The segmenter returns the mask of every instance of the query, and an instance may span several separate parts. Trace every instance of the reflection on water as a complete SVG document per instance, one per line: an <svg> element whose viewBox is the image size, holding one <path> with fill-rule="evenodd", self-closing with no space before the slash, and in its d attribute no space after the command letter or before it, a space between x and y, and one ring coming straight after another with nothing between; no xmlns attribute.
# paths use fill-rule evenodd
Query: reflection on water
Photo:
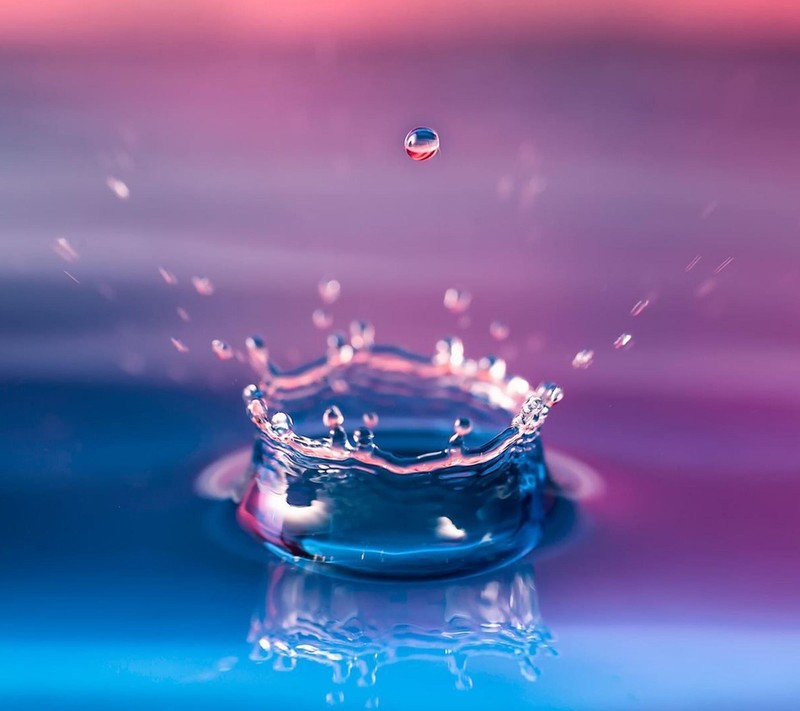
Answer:
<svg viewBox="0 0 800 711"><path fill-rule="evenodd" d="M539 673L534 659L541 653L554 653L550 634L541 619L531 559L527 558L501 569L475 577L449 581L392 583L331 577L312 567L299 567L282 561L269 564L265 594L253 618L247 640L252 644L251 658L257 662L271 661L276 670L293 670L311 662L325 665L331 669L331 681L325 697L328 703L354 702L375 708L379 701L379 672L382 667L403 660L428 660L441 663L453 676L456 689L466 690L473 687L467 668L470 659L484 655L498 655L517 661L522 678L535 682Z"/></svg>

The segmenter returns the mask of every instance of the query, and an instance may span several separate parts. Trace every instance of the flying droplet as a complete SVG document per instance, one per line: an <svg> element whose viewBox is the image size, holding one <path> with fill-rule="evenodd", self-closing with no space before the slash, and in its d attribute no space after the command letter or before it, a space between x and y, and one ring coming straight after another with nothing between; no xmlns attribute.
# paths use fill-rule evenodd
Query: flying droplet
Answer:
<svg viewBox="0 0 800 711"><path fill-rule="evenodd" d="M176 312L178 316L181 320L185 322L190 322L191 318L187 310L182 307L177 307Z"/></svg>
<svg viewBox="0 0 800 711"><path fill-rule="evenodd" d="M324 279L318 284L318 289L320 297L325 304L332 304L338 300L341 290L341 284L335 279Z"/></svg>
<svg viewBox="0 0 800 711"><path fill-rule="evenodd" d="M344 417L340 409L335 405L326 409L323 415L323 424L327 427L331 429L341 426L344 422Z"/></svg>
<svg viewBox="0 0 800 711"><path fill-rule="evenodd" d="M185 353L189 351L189 349L182 341L174 337L170 339L172 344L179 353Z"/></svg>
<svg viewBox="0 0 800 711"><path fill-rule="evenodd" d="M160 266L158 269L160 275L166 284L171 285L176 285L178 281L176 276L171 272L165 268Z"/></svg>
<svg viewBox="0 0 800 711"><path fill-rule="evenodd" d="M585 349L578 352L573 358L572 363L573 368L580 369L587 369L592 364L594 356L594 351L590 349Z"/></svg>
<svg viewBox="0 0 800 711"><path fill-rule="evenodd" d="M448 288L445 293L444 298L444 304L447 309L453 313L462 313L467 310L472 300L472 296L470 292L464 289Z"/></svg>
<svg viewBox="0 0 800 711"><path fill-rule="evenodd" d="M436 352L434 356L434 362L437 364L447 364L453 366L459 366L463 364L464 358L464 346L462 340L456 337L448 337L438 341L436 345Z"/></svg>
<svg viewBox="0 0 800 711"><path fill-rule="evenodd" d="M633 317L638 316L649 306L650 302L648 299L642 299L636 303L633 307L630 312Z"/></svg>
<svg viewBox="0 0 800 711"><path fill-rule="evenodd" d="M538 385L536 389L535 394L541 397L547 407L551 407L562 400L564 396L563 388L552 382L543 382Z"/></svg>
<svg viewBox="0 0 800 711"><path fill-rule="evenodd" d="M121 200L127 200L130 195L129 187L122 181L113 177L108 177L106 183L110 190Z"/></svg>
<svg viewBox="0 0 800 711"><path fill-rule="evenodd" d="M191 280L196 292L202 295L207 296L213 295L215 291L215 287L213 283L209 278L205 277L193 276Z"/></svg>
<svg viewBox="0 0 800 711"><path fill-rule="evenodd" d="M500 321L493 321L490 325L489 331L491 336L496 340L499 341L505 340L509 336L510 330L506 324Z"/></svg>
<svg viewBox="0 0 800 711"><path fill-rule="evenodd" d="M615 340L613 344L614 348L620 350L629 348L632 344L632 335L628 333L623 333Z"/></svg>
<svg viewBox="0 0 800 711"><path fill-rule="evenodd" d="M374 412L370 412L362 414L362 419L366 427L373 429L378 426L379 420L379 415Z"/></svg>
<svg viewBox="0 0 800 711"><path fill-rule="evenodd" d="M368 427L360 427L353 432L353 440L357 447L361 449L368 449L372 447L374 436L372 430Z"/></svg>
<svg viewBox="0 0 800 711"><path fill-rule="evenodd" d="M214 339L212 342L212 350L220 360L228 360L234 357L234 352L230 345L219 339Z"/></svg>
<svg viewBox="0 0 800 711"><path fill-rule="evenodd" d="M415 161L424 161L429 159L436 155L439 151L440 143L438 134L433 129L425 127L418 127L409 132L406 137L404 143L407 154Z"/></svg>
<svg viewBox="0 0 800 711"><path fill-rule="evenodd" d="M313 311L312 316L312 321L315 327L320 330L325 330L331 326L333 322L333 318L331 314L324 309L318 308Z"/></svg>
<svg viewBox="0 0 800 711"><path fill-rule="evenodd" d="M54 248L55 253L65 261L72 262L78 260L79 256L67 239L62 237L63 238L57 238L53 250Z"/></svg>

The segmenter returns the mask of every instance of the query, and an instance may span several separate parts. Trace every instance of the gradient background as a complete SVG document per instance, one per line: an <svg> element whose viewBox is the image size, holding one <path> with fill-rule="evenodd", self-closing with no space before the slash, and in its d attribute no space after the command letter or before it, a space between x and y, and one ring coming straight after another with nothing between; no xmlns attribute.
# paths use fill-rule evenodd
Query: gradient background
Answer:
<svg viewBox="0 0 800 711"><path fill-rule="evenodd" d="M150 2L49 1L0 5L0 606L0 698L11 707L271 706L313 710L323 705L325 670L303 666L283 675L247 661L246 628L264 588L265 563L244 542L222 546L213 523L233 513L193 496L192 481L204 466L252 437L238 394L251 377L237 362L218 363L208 344L218 336L238 345L251 332L262 332L280 364L318 355L323 339L310 323L320 277L336 276L343 296L332 309L339 328L355 317L372 319L380 339L431 352L436 337L458 331L473 356L496 350L524 377L555 379L568 391L544 432L547 444L586 461L604 478L604 492L581 504L581 523L568 540L535 556L541 609L561 655L542 661L542 679L531 685L497 659L479 667L471 693L457 693L442 666L409 662L381 674L381 708L717 708L794 708L798 707L800 483L800 5L789 0L765 2L452 2ZM426 164L413 164L402 151L404 133L419 123L440 131L443 154ZM471 325L461 329L440 304L445 289L456 284L472 290ZM496 317L511 325L509 340L493 344L487 326ZM53 251L57 237L68 238L80 259L67 263ZM217 292L203 297L190 287L193 274L212 278ZM582 348L595 349L595 363L584 372L569 363ZM125 181L131 195L122 201L106 186L109 178ZM617 352L610 345L621 332L633 333L633 348ZM162 264L180 279L172 288L157 275ZM638 318L629 311L643 297L652 303ZM219 659L238 658L231 671L219 672ZM190 348L178 354L172 336Z"/></svg>

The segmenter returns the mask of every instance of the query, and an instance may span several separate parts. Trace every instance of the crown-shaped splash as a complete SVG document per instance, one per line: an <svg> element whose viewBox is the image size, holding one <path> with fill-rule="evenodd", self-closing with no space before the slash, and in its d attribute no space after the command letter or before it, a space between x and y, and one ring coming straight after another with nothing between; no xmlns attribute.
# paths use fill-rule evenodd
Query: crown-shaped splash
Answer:
<svg viewBox="0 0 800 711"><path fill-rule="evenodd" d="M329 336L326 357L292 371L280 371L272 363L262 339L254 336L246 341L250 362L260 377L260 383L247 386L243 394L251 420L268 440L302 454L338 461L351 460L399 474L426 472L444 467L477 465L498 456L525 438L538 432L554 404L561 400L564 392L554 383L542 383L533 389L525 378L507 376L505 360L489 356L478 360L466 358L462 341L454 337L440 340L431 359L393 347L374 345L374 328L366 322L353 322L350 340L340 333ZM397 419L409 420L414 411L443 415L448 411L457 413L449 441L430 451L408 453L394 450L375 439L378 424L397 426ZM344 412L354 413L362 423L347 434ZM469 446L465 438L474 431L489 437L482 444ZM325 432L316 432L317 418L321 418ZM326 403L315 417L311 407ZM376 412L382 405L386 412Z"/></svg>
<svg viewBox="0 0 800 711"><path fill-rule="evenodd" d="M547 476L538 433L553 405L563 397L560 387L546 382L533 389L524 378L508 376L505 361L492 357L467 359L462 341L456 338L441 339L430 358L394 347L375 345L372 325L355 321L347 339L342 333L329 336L326 356L291 371L282 371L273 365L262 340L253 336L246 342L250 361L260 380L244 389L248 414L259 430L252 461L251 481L237 512L242 525L279 553L333 563L353 571L385 575L425 575L464 571L529 549L537 541L545 507L541 493Z"/></svg>

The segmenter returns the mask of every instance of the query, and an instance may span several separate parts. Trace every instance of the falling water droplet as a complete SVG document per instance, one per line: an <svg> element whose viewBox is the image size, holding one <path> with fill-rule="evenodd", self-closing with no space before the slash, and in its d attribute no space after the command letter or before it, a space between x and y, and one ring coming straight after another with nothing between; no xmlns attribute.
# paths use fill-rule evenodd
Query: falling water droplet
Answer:
<svg viewBox="0 0 800 711"><path fill-rule="evenodd" d="M196 292L202 295L207 296L213 295L215 291L215 287L213 283L209 278L205 277L193 276L191 280Z"/></svg>
<svg viewBox="0 0 800 711"><path fill-rule="evenodd" d="M191 320L190 316L186 309L179 307L175 310L178 316L182 321L187 322Z"/></svg>
<svg viewBox="0 0 800 711"><path fill-rule="evenodd" d="M171 272L165 268L160 266L158 269L160 275L166 284L171 285L176 285L178 281L176 276Z"/></svg>
<svg viewBox="0 0 800 711"><path fill-rule="evenodd" d="M122 181L113 177L108 177L106 183L110 190L121 200L127 200L130 195L129 187Z"/></svg>
<svg viewBox="0 0 800 711"><path fill-rule="evenodd" d="M70 262L78 261L79 255L66 238L61 237L56 239L55 244L53 248L56 254L65 261Z"/></svg>
<svg viewBox="0 0 800 711"><path fill-rule="evenodd" d="M489 331L491 336L496 340L499 341L505 340L509 336L510 330L506 324L500 321L493 321L490 325Z"/></svg>
<svg viewBox="0 0 800 711"><path fill-rule="evenodd" d="M419 127L410 131L406 136L404 141L405 149L409 157L416 161L424 161L433 157L439 152L440 144L439 136L433 129L425 127Z"/></svg>
<svg viewBox="0 0 800 711"><path fill-rule="evenodd" d="M179 339L173 337L170 339L172 344L179 353L185 353L189 351L189 348Z"/></svg>
<svg viewBox="0 0 800 711"><path fill-rule="evenodd" d="M623 333L615 340L613 344L614 348L618 350L625 349L629 348L632 344L632 335L628 333Z"/></svg>
<svg viewBox="0 0 800 711"><path fill-rule="evenodd" d="M379 422L379 415L374 412L363 413L362 419L366 427L373 429L377 427Z"/></svg>
<svg viewBox="0 0 800 711"><path fill-rule="evenodd" d="M342 426L344 422L344 417L340 409L335 405L326 409L323 415L323 424L330 429Z"/></svg>
<svg viewBox="0 0 800 711"><path fill-rule="evenodd" d="M337 301L340 295L341 287L340 283L335 279L324 279L318 284L318 289L320 297L325 304L332 304Z"/></svg>
<svg viewBox="0 0 800 711"><path fill-rule="evenodd" d="M472 296L470 292L464 289L452 288L448 288L445 293L444 298L444 304L447 309L453 313L462 313L467 310L472 300Z"/></svg>
<svg viewBox="0 0 800 711"><path fill-rule="evenodd" d="M312 321L315 327L320 330L326 330L332 325L333 321L332 315L324 309L318 308L313 311L312 316Z"/></svg>
<svg viewBox="0 0 800 711"><path fill-rule="evenodd" d="M642 299L637 302L632 308L630 312L633 317L638 316L649 306L650 302L648 299Z"/></svg>
<svg viewBox="0 0 800 711"><path fill-rule="evenodd" d="M218 339L214 339L211 344L212 350L220 360L228 360L234 357L234 352L230 345L223 341Z"/></svg>
<svg viewBox="0 0 800 711"><path fill-rule="evenodd" d="M592 364L594 357L594 351L590 349L585 349L578 352L573 358L572 363L573 368L580 369L587 369Z"/></svg>

